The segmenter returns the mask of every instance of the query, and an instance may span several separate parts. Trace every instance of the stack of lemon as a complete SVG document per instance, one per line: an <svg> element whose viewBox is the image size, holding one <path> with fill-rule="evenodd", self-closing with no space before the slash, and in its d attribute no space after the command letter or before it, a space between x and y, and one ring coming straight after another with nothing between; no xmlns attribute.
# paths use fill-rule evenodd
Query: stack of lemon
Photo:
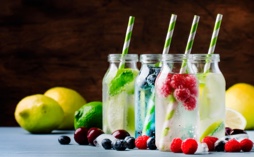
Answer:
<svg viewBox="0 0 254 157"><path fill-rule="evenodd" d="M19 125L28 131L32 133L49 133L55 129L74 129L74 112L84 105L86 101L79 93L74 90L68 88L62 87L55 87L48 90L43 94L37 94L25 97L17 105L15 111L15 118Z"/></svg>

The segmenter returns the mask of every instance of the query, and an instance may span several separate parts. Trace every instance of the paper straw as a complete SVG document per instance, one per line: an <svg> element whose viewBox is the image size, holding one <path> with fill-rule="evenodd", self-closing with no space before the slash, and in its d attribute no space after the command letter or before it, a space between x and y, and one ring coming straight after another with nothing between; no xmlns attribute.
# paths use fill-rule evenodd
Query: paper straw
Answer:
<svg viewBox="0 0 254 157"><path fill-rule="evenodd" d="M171 42L174 30L177 17L177 15L173 14L172 13L168 29L167 35L165 41L163 52L163 54L168 54L170 47Z"/></svg>
<svg viewBox="0 0 254 157"><path fill-rule="evenodd" d="M133 27L135 19L135 17L131 16L129 17L128 26L126 32L125 39L122 52L121 59L122 61L119 67L120 69L124 68L124 61L123 57L124 58L126 54L128 54L129 47L132 34Z"/></svg>
<svg viewBox="0 0 254 157"><path fill-rule="evenodd" d="M215 49L216 44L219 32L222 19L223 15L219 14L217 14L217 17L215 23L213 32L212 37L210 42L209 51L208 49L208 54L213 54Z"/></svg>
<svg viewBox="0 0 254 157"><path fill-rule="evenodd" d="M208 49L208 54L207 58L208 57L212 54L214 53L215 47L216 45L219 32L222 19L223 15L219 14L218 13L216 19L213 32L212 37L210 42L209 51ZM207 59L206 58L206 63L204 69L204 73L208 72L208 70L210 67L210 63L208 62L211 62Z"/></svg>
<svg viewBox="0 0 254 157"><path fill-rule="evenodd" d="M200 17L196 15L195 15L193 20L190 32L187 43L185 51L185 54L190 54L191 52L194 41L194 40L196 33L198 25L198 24ZM187 62L187 61L188 60L184 59L180 70L180 73L183 73L186 69L185 70Z"/></svg>

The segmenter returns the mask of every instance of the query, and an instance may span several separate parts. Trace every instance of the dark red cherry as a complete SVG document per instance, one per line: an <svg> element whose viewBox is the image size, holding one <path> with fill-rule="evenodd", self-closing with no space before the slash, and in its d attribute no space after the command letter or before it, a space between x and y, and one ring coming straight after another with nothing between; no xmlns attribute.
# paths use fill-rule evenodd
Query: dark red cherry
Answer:
<svg viewBox="0 0 254 157"><path fill-rule="evenodd" d="M94 127L92 128L91 128L88 130L87 137L89 144L93 145L94 147L94 145L93 141L100 135L105 133L99 128Z"/></svg>
<svg viewBox="0 0 254 157"><path fill-rule="evenodd" d="M76 129L74 133L74 138L77 143L81 145L88 145L89 143L88 142L87 135L88 129L84 127L83 127Z"/></svg>
<svg viewBox="0 0 254 157"><path fill-rule="evenodd" d="M125 130L117 130L112 133L112 134L115 138L120 139L126 139L124 138L131 135Z"/></svg>

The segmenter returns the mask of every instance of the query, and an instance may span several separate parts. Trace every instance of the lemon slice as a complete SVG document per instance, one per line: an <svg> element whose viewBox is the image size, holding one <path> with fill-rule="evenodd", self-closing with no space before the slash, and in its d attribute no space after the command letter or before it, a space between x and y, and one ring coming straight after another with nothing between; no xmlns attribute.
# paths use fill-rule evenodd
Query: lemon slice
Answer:
<svg viewBox="0 0 254 157"><path fill-rule="evenodd" d="M202 134L199 139L201 141L203 141L201 140L207 136L213 136L215 133L223 128L224 128L224 124L222 120L217 120L219 121L216 121L213 123L207 128L206 129Z"/></svg>
<svg viewBox="0 0 254 157"><path fill-rule="evenodd" d="M246 126L247 123L246 120L243 115L235 110L228 108L226 108L226 116L225 123L226 127L229 127L233 129L240 129L244 130Z"/></svg>

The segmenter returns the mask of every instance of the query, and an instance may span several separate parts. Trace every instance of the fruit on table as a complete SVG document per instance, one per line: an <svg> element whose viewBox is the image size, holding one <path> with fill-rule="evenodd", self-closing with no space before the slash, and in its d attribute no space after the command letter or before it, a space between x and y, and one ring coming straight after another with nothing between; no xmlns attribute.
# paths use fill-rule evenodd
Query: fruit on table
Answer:
<svg viewBox="0 0 254 157"><path fill-rule="evenodd" d="M98 101L92 101L94 102L90 102L86 104L85 104L75 112L74 119L74 125L75 129L82 127L90 128L93 127L102 128L102 102Z"/></svg>
<svg viewBox="0 0 254 157"><path fill-rule="evenodd" d="M118 139L124 139L128 136L130 136L130 134L125 130L119 129L121 130L117 130L112 133L113 136Z"/></svg>
<svg viewBox="0 0 254 157"><path fill-rule="evenodd" d="M157 148L155 144L155 137L150 137L147 141L147 147L151 150L156 150Z"/></svg>
<svg viewBox="0 0 254 157"><path fill-rule="evenodd" d="M34 95L28 96L22 99L17 105L15 111L15 118L19 125L23 128L31 133L50 133L52 130L57 129L60 124L61 124L64 117L64 113L60 105L53 99L44 95L40 94L36 94Z"/></svg>
<svg viewBox="0 0 254 157"><path fill-rule="evenodd" d="M89 144L93 145L94 147L94 145L93 141L100 135L104 133L100 128L93 127L89 129L87 133L87 137Z"/></svg>
<svg viewBox="0 0 254 157"><path fill-rule="evenodd" d="M227 127L229 127L233 129L241 129L241 130L245 129L247 123L246 120L242 114L235 110L228 108L226 108L226 112L225 125Z"/></svg>
<svg viewBox="0 0 254 157"><path fill-rule="evenodd" d="M113 142L109 139L103 139L102 142L102 147L105 149L111 149L112 147L112 143L110 142Z"/></svg>
<svg viewBox="0 0 254 157"><path fill-rule="evenodd" d="M77 129L76 129L74 133L74 139L78 144L83 145L88 145L89 143L87 137L88 129L84 127L82 127Z"/></svg>
<svg viewBox="0 0 254 157"><path fill-rule="evenodd" d="M45 95L52 98L58 102L62 108L64 112L64 118L61 124L58 129L73 129L74 127L74 114L76 110L77 110L86 103L86 100L76 91L72 89L63 87L55 87L46 91L44 94Z"/></svg>
<svg viewBox="0 0 254 157"><path fill-rule="evenodd" d="M70 137L66 136L60 136L58 139L59 143L64 145L69 144L71 140Z"/></svg>
<svg viewBox="0 0 254 157"><path fill-rule="evenodd" d="M254 86L244 83L237 83L229 88L226 92L226 107L233 109L241 113L245 118L247 122L245 129L254 129L254 90Z"/></svg>
<svg viewBox="0 0 254 157"><path fill-rule="evenodd" d="M126 150L127 147L125 146L127 145L125 140L119 139L113 144L113 149L114 149L118 151L122 151Z"/></svg>
<svg viewBox="0 0 254 157"><path fill-rule="evenodd" d="M134 149L135 147L135 138L130 136L129 136L125 137L124 141L125 140L127 144L127 148L130 149Z"/></svg>

